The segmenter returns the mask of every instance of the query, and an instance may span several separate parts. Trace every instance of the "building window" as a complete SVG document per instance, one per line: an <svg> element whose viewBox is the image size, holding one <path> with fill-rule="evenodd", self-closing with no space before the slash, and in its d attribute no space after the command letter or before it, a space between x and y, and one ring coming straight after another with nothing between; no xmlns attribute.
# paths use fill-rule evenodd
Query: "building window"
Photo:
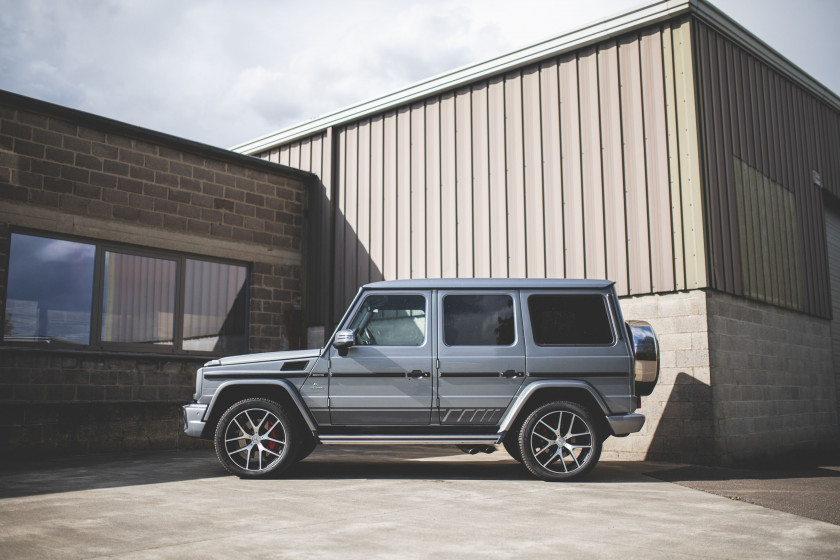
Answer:
<svg viewBox="0 0 840 560"><path fill-rule="evenodd" d="M4 337L6 343L45 343L82 346L116 350L176 351L226 354L247 352L247 267L237 264L202 260L181 255L115 246L111 244L58 239L14 232L11 237Z"/></svg>
<svg viewBox="0 0 840 560"><path fill-rule="evenodd" d="M443 302L444 341L447 346L511 346L515 340L513 300L510 295L446 295Z"/></svg>
<svg viewBox="0 0 840 560"><path fill-rule="evenodd" d="M601 295L581 294L560 295L556 294L547 294L543 295L533 295L528 298L529 315L535 343L541 346L578 345L612 345L614 341L613 331L611 327L605 300Z"/></svg>

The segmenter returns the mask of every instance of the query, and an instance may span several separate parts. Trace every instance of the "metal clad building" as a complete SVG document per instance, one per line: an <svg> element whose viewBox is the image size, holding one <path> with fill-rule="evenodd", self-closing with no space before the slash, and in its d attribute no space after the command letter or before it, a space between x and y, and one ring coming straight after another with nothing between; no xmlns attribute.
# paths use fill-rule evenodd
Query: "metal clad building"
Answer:
<svg viewBox="0 0 840 560"><path fill-rule="evenodd" d="M773 454L769 444L784 435L790 450L837 442L837 374L831 354L832 281L824 209L840 196L840 99L704 0L656 1L625 14L497 58L450 72L394 93L238 146L237 150L317 174L322 185L309 192L306 309L311 344L321 342L320 328L331 329L360 285L380 279L452 277L528 277L607 278L615 281L628 315L649 319L663 336L663 384L654 395L645 444L615 444L616 456L711 461L738 461Z"/></svg>

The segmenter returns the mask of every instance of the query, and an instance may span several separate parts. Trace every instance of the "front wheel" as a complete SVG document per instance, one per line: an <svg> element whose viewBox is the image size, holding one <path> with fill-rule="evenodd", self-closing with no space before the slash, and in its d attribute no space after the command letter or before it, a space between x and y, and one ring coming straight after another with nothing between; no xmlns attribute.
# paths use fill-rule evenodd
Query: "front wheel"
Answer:
<svg viewBox="0 0 840 560"><path fill-rule="evenodd" d="M262 398L253 398L241 401L230 407L220 418L215 434L215 446L217 457L226 470L242 478L256 478L280 474L295 462L298 454L299 438L296 427L281 405L274 401Z"/></svg>
<svg viewBox="0 0 840 560"><path fill-rule="evenodd" d="M519 444L523 463L530 472L539 478L549 481L571 480L589 472L599 460L601 449L601 440L591 415L587 409L576 403L564 401L554 401L538 407L525 420L519 434Z"/></svg>

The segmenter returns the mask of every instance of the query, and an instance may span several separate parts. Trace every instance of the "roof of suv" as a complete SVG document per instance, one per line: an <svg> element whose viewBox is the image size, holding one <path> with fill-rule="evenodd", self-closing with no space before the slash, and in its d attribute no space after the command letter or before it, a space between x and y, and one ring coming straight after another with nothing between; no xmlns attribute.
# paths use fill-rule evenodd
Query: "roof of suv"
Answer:
<svg viewBox="0 0 840 560"><path fill-rule="evenodd" d="M610 287L615 282L607 280L577 279L503 278L445 278L441 279L407 279L375 282L362 286L366 289L487 289L602 289Z"/></svg>

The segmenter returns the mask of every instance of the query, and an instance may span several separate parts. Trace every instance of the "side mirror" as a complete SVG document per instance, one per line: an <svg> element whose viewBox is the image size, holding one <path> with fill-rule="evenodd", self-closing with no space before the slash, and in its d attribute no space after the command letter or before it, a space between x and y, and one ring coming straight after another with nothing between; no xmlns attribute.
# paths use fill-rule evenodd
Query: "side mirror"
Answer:
<svg viewBox="0 0 840 560"><path fill-rule="evenodd" d="M335 349L338 349L339 355L343 357L347 355L349 348L355 345L355 336L353 331L348 329L337 331L332 344Z"/></svg>

